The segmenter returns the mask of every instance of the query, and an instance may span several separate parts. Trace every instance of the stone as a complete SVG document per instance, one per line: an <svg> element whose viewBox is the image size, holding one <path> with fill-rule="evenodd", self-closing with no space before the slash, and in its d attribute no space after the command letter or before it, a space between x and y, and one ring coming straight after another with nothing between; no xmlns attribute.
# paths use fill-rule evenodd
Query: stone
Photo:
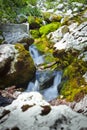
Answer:
<svg viewBox="0 0 87 130"><path fill-rule="evenodd" d="M27 23L23 24L1 24L0 26L0 30L3 32L3 36L5 40L3 43L13 44L18 43L25 43L25 42L29 44L30 44L34 41L30 39L32 39L32 38L30 34L29 33L29 24Z"/></svg>
<svg viewBox="0 0 87 130"><path fill-rule="evenodd" d="M27 20L27 16L23 14L21 14L17 15L17 19L16 17L17 23L25 23Z"/></svg>
<svg viewBox="0 0 87 130"><path fill-rule="evenodd" d="M53 42L55 42L55 43L61 39L69 30L68 26L66 25L65 25L61 27L55 31L48 34L47 37L49 39Z"/></svg>
<svg viewBox="0 0 87 130"><path fill-rule="evenodd" d="M33 76L35 71L35 67L32 59L31 56L30 56L28 51L26 51L24 47L22 46L24 45L18 44L13 45L9 44L3 44L5 45L1 45L0 48L0 88L2 88L9 85L13 85L18 84L25 83L25 82L30 80Z"/></svg>
<svg viewBox="0 0 87 130"><path fill-rule="evenodd" d="M85 97L81 99L79 103L78 101L75 105L73 110L79 113L81 113L86 116L87 116L87 95L85 96L83 96Z"/></svg>
<svg viewBox="0 0 87 130"><path fill-rule="evenodd" d="M56 7L60 10L64 8L64 4L60 4Z"/></svg>
<svg viewBox="0 0 87 130"><path fill-rule="evenodd" d="M71 48L74 49L79 50L79 51L84 49L85 47L86 49L87 43L87 38L86 34L87 28L87 22L84 22L78 26L73 30L72 30L70 34L69 32L65 34L63 38L58 42L57 41L55 45L54 46L54 47L59 50L63 49L68 50Z"/></svg>
<svg viewBox="0 0 87 130"><path fill-rule="evenodd" d="M67 106L66 105L52 106L43 99L42 95L41 95L37 92L33 92L27 93L25 92L20 95L19 96L16 100L14 100L12 104L8 106L0 108L0 130L6 130L8 129L13 130L13 128L16 128L18 130L29 130L27 129L36 130L61 130L59 129L68 130L80 130L83 128L87 129L87 118L84 116L73 111ZM24 108L25 106L25 110ZM25 111L22 111L23 110Z"/></svg>

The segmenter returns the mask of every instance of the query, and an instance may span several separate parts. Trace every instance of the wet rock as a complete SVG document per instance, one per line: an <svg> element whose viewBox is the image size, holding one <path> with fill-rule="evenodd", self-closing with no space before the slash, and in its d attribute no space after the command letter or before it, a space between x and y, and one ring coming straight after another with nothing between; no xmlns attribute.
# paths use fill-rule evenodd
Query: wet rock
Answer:
<svg viewBox="0 0 87 130"><path fill-rule="evenodd" d="M33 41L32 39L31 41L32 38L30 34L29 33L29 24L27 23L25 24L2 24L0 25L0 29L3 33L3 36L5 40L3 43L8 43L12 44L19 43L28 43L29 46Z"/></svg>
<svg viewBox="0 0 87 130"><path fill-rule="evenodd" d="M7 105L11 104L14 99L13 98L9 98L3 97L1 94L0 97L0 107L3 106L3 107Z"/></svg>
<svg viewBox="0 0 87 130"><path fill-rule="evenodd" d="M27 92L23 93L10 105L4 108L0 108L0 115L3 115L3 111L5 110L10 112L10 114L4 114L4 118L3 116L1 120L0 118L0 121L2 121L0 125L0 130L4 130L8 129L13 130L29 130L27 129L36 130L45 130L43 129L50 130L61 130L59 129L68 130L68 129L71 130L73 129L76 130L86 129L87 127L87 119L86 117L75 112L71 110L68 106L64 105L54 106L50 106L49 103L47 103L39 93L36 92L26 93ZM35 106L31 107L24 112L21 109L22 106L28 104L26 105L29 106L33 105Z"/></svg>
<svg viewBox="0 0 87 130"><path fill-rule="evenodd" d="M14 85L25 83L25 82L30 80L33 76L35 71L35 69L33 61L30 56L28 51L25 50L23 46L24 45L18 44L13 45L9 44L3 44L5 45L1 45L0 48L0 88L4 88L6 86L11 85L9 86L16 84Z"/></svg>

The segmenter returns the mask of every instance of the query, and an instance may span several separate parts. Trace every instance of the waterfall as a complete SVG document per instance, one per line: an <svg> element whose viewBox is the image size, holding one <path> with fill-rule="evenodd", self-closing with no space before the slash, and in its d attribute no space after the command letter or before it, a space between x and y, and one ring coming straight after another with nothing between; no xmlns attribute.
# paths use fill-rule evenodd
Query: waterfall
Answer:
<svg viewBox="0 0 87 130"><path fill-rule="evenodd" d="M62 72L60 71L56 72L55 71L55 75L53 83L49 88L45 89L41 92L43 96L44 96L47 101L52 101L50 100L55 99L58 95L58 85L59 85L61 81L61 78Z"/></svg>
<svg viewBox="0 0 87 130"><path fill-rule="evenodd" d="M51 101L51 100L56 98L57 97L59 93L58 92L58 87L61 81L62 73L61 71L52 70L46 69L48 70L36 70L36 72L35 79L34 79L30 82L29 83L26 91L29 92L33 91L37 91L41 93L47 101ZM43 63L44 63L44 59L42 54L41 56L39 52L37 49L34 45L31 45L29 49L31 55L34 61L35 65L39 65Z"/></svg>
<svg viewBox="0 0 87 130"><path fill-rule="evenodd" d="M31 45L29 48L30 53L34 61L35 65L38 65L44 63L44 59L42 54L41 56L39 52L37 49L34 45Z"/></svg>

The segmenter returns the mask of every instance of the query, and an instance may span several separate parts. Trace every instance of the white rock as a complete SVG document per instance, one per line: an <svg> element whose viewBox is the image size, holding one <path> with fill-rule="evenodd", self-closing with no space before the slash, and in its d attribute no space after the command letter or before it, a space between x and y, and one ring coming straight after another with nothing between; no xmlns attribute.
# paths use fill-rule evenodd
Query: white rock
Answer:
<svg viewBox="0 0 87 130"><path fill-rule="evenodd" d="M78 50L80 50L84 49L87 45L87 32L86 34L87 30L87 22L85 22L81 24L78 26L76 24L74 28L71 27L73 26L69 26L69 28L70 32L66 33L63 37L59 42L53 42L56 44L54 46L55 48L61 50L59 49L63 49L67 50L71 48ZM85 61L87 61L87 57L86 59L87 54L85 51L83 59Z"/></svg>
<svg viewBox="0 0 87 130"><path fill-rule="evenodd" d="M55 42L55 43L61 39L69 30L69 29L67 25L65 25L61 27L57 30L48 34L47 37L48 38L53 42Z"/></svg>
<svg viewBox="0 0 87 130"><path fill-rule="evenodd" d="M63 9L64 5L65 4L60 4L56 7L60 10Z"/></svg>
<svg viewBox="0 0 87 130"><path fill-rule="evenodd" d="M83 100L82 98L80 102L76 103L75 107L74 108L75 111L79 112L82 111L80 112L87 116L87 95L85 96L84 96ZM87 80L87 71L85 75L86 75L86 82ZM84 87L84 86L83 85L83 87Z"/></svg>
<svg viewBox="0 0 87 130"><path fill-rule="evenodd" d="M53 106L53 107L48 104L39 93L35 92L27 93L26 92L20 95L19 95L18 99L14 101L13 102L12 104L6 107L2 108L0 108L0 117L1 115L0 122L0 130L12 129L14 127L20 128L18 129L21 130L56 130L62 130L60 129L67 130L79 130L82 128L87 128L87 119L85 116L78 114L70 109L68 106L64 105L57 106ZM7 110L11 111L7 114L3 116L2 117L3 110ZM23 111L23 107L25 106L26 109L24 109L26 111ZM47 112L49 113L46 113Z"/></svg>

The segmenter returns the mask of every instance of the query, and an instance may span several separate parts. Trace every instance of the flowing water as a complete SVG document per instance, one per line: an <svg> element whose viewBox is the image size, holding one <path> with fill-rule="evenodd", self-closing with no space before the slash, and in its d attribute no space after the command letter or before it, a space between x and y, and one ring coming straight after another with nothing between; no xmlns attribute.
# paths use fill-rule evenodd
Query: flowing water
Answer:
<svg viewBox="0 0 87 130"><path fill-rule="evenodd" d="M38 65L44 63L44 59L42 54L41 56L39 52L37 49L34 45L31 45L29 48L30 53L32 58L33 58L35 65Z"/></svg>
<svg viewBox="0 0 87 130"><path fill-rule="evenodd" d="M62 73L63 72L59 71L53 70L55 71L50 70L46 69L48 70L37 70L36 72L35 79L34 79L30 82L29 83L26 91L30 92L33 91L37 91L41 93L47 101L51 101L51 100L56 98L58 95L58 87L61 81ZM34 61L35 65L39 65L43 63L44 63L44 56L40 54L36 47L33 45L31 45L29 49L31 55Z"/></svg>

